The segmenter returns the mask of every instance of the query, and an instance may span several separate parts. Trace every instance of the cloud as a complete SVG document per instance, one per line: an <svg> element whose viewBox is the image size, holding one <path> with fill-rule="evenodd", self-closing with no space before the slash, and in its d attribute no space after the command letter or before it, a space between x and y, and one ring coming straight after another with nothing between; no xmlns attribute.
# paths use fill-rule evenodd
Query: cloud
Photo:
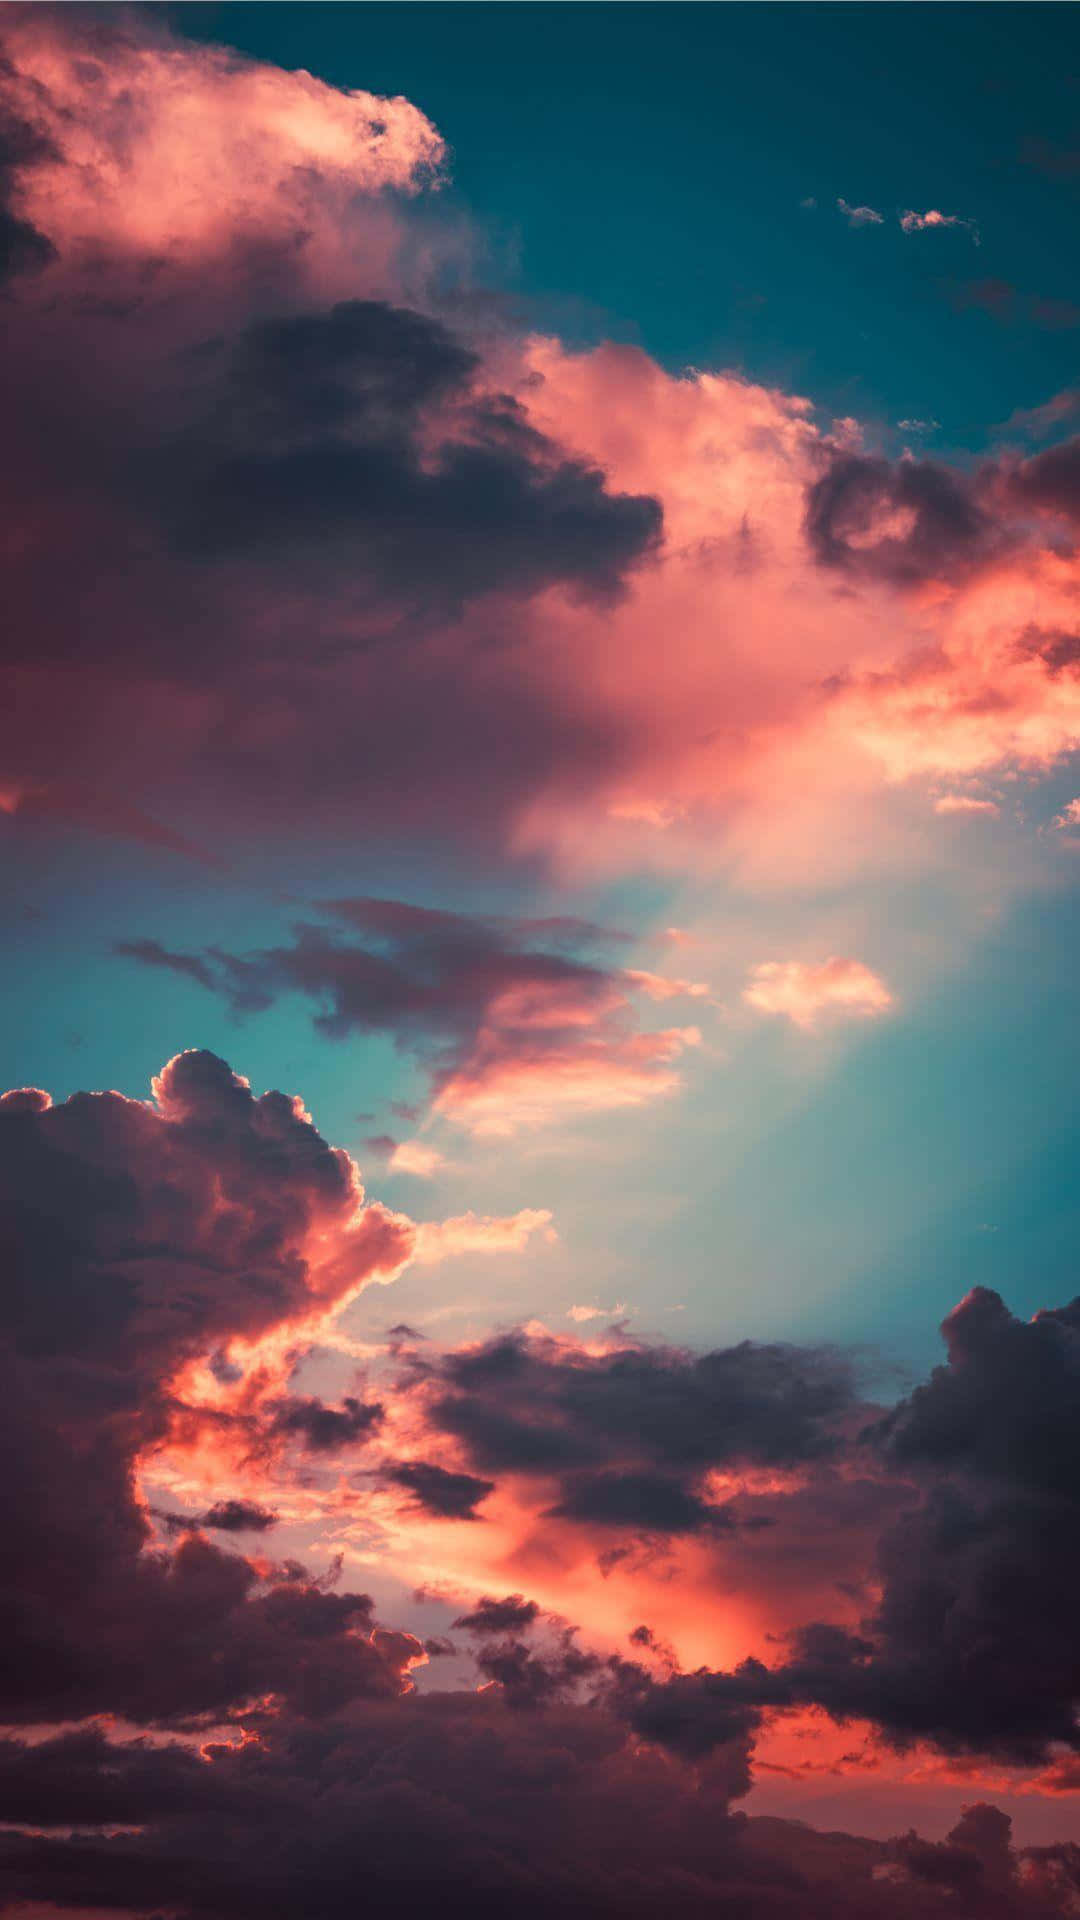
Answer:
<svg viewBox="0 0 1080 1920"><path fill-rule="evenodd" d="M384 1478L409 1492L421 1508L440 1519L474 1520L479 1517L474 1509L494 1491L494 1482L474 1475L449 1470L435 1463L417 1460L396 1463L384 1469Z"/></svg>
<svg viewBox="0 0 1080 1920"><path fill-rule="evenodd" d="M897 586L920 585L929 574L955 575L987 558L999 536L998 528L964 479L932 461L905 459L893 464L879 458L849 452L838 454L807 494L806 533L819 564L880 577Z"/></svg>
<svg viewBox="0 0 1080 1920"><path fill-rule="evenodd" d="M534 1233L543 1229L547 1238L554 1237L551 1227L552 1213L547 1209L521 1209L514 1215L502 1217L478 1216L472 1212L439 1222L423 1222L417 1230L414 1260L420 1264L433 1264L462 1254L521 1251Z"/></svg>
<svg viewBox="0 0 1080 1920"><path fill-rule="evenodd" d="M879 225L884 223L884 216L870 206L864 205L851 206L844 198L838 198L836 202L837 207L853 228L869 225Z"/></svg>
<svg viewBox="0 0 1080 1920"><path fill-rule="evenodd" d="M1059 814L1054 817L1051 825L1057 830L1066 831L1080 825L1080 798L1074 798L1068 802Z"/></svg>
<svg viewBox="0 0 1080 1920"><path fill-rule="evenodd" d="M1076 563L1066 555L1059 482L999 460L993 476L939 462L887 462L817 425L807 400L721 372L669 375L640 350L608 343L585 352L513 327L476 299L445 297L473 273L466 223L427 219L421 202L445 164L439 135L408 102L379 103L175 38L162 20L35 11L13 27L12 112L30 132L12 136L7 177L13 215L43 236L38 269L9 279L5 412L16 721L0 722L0 788L17 797L4 827L23 837L109 831L175 856L234 862L311 836L425 836L506 862L601 870L728 863L759 877L814 854L834 865L879 861L896 837L878 832L893 779L966 773L977 735L979 764L1033 767L1080 736L1062 689L1014 668L1013 643L1028 624L1058 625ZM649 1095L630 1056L614 1073L561 1069L498 1117L549 1110L557 1078L581 1107ZM252 1010L283 988L239 953L190 952L175 969ZM646 1072L657 1098L674 1088L681 1021ZM171 945L145 926L130 941L145 964L168 968ZM452 1081L447 1110L472 1110L471 1088ZM834 815L864 821L875 830L836 835ZM940 666L914 681L913 656Z"/></svg>
<svg viewBox="0 0 1080 1920"><path fill-rule="evenodd" d="M7 1725L35 1730L0 1742L5 1885L19 1900L144 1913L164 1890L179 1915L286 1912L301 1895L334 1913L355 1900L357 1860L404 1905L430 1899L431 1875L496 1914L514 1885L535 1913L595 1910L598 1856L618 1913L667 1889L691 1917L750 1887L756 1913L835 1915L852 1886L853 1913L911 1913L988 1912L1062 1912L1075 1882L1067 1849L1015 1855L1003 1819L977 1807L939 1844L907 1837L793 1882L789 1832L725 1822L724 1810L749 1787L753 1747L776 1717L811 1708L877 1728L880 1740L1044 1768L1076 1746L1075 1562L1080 1307L1015 1320L996 1295L977 1290L945 1322L948 1362L887 1410L866 1405L845 1355L777 1343L695 1353L622 1337L589 1344L532 1329L441 1352L427 1345L390 1356L375 1399L347 1394L338 1406L292 1389L294 1369L336 1311L407 1255L413 1228L365 1200L349 1158L326 1145L296 1099L254 1092L213 1055L187 1054L166 1066L149 1103L81 1094L57 1106L31 1088L0 1101L0 1170L11 1282L4 1295L2 1521L18 1581L0 1591ZM377 1620L373 1600L287 1559L278 1567L207 1540L292 1525L272 1491L304 1496L377 1559L384 1527L411 1552L438 1535L442 1587L481 1597L447 1606L448 1622L473 1636L480 1690L415 1691L423 1641ZM677 1641L718 1590L736 1623L747 1580L772 1621L785 1594L798 1624L757 1634L759 1654L681 1669ZM565 1603L577 1564L596 1603L622 1593L631 1626L662 1602L661 1638L633 1635L649 1666L612 1649L610 1624L589 1640L550 1612L549 1582ZM183 1462L193 1496L199 1480L190 1427L223 1436L232 1420L241 1446L213 1453L216 1492L154 1542L144 1487ZM495 1564L530 1565L532 1599L487 1576ZM262 1864L273 1832L273 1896Z"/></svg>
<svg viewBox="0 0 1080 1920"><path fill-rule="evenodd" d="M444 1156L436 1149L418 1139L395 1142L389 1155L388 1170L395 1173L407 1173L420 1178L432 1178L445 1164Z"/></svg>
<svg viewBox="0 0 1080 1920"><path fill-rule="evenodd" d="M1004 431L1021 433L1036 440L1053 432L1059 425L1074 420L1080 413L1080 388L1066 388L1053 395L1045 402L1030 408L1015 409L1004 424Z"/></svg>
<svg viewBox="0 0 1080 1920"><path fill-rule="evenodd" d="M1000 815L1000 807L996 802L960 793L950 793L939 796L934 803L934 812L940 815L973 815L996 816Z"/></svg>
<svg viewBox="0 0 1080 1920"><path fill-rule="evenodd" d="M271 1410L271 1429L273 1434L294 1440L312 1453L327 1453L362 1444L376 1432L383 1422L385 1410L380 1402L364 1402L353 1396L345 1396L340 1406L329 1405L315 1397L291 1395L274 1403Z"/></svg>
<svg viewBox="0 0 1080 1920"><path fill-rule="evenodd" d="M585 1323L600 1318L614 1318L626 1313L626 1305L622 1302L616 1302L611 1308L582 1304L572 1305L567 1311L567 1318L579 1324Z"/></svg>
<svg viewBox="0 0 1080 1920"><path fill-rule="evenodd" d="M217 1503L202 1516L199 1524L204 1527L231 1532L253 1531L262 1532L277 1524L278 1516L255 1503L239 1499L227 1499Z"/></svg>
<svg viewBox="0 0 1080 1920"><path fill-rule="evenodd" d="M622 1470L611 1472L585 1472L564 1477L559 1502L549 1510L553 1517L575 1521L591 1529L613 1528L643 1535L697 1533L731 1529L736 1523L729 1506L706 1501L690 1490L677 1474Z"/></svg>
<svg viewBox="0 0 1080 1920"><path fill-rule="evenodd" d="M877 1016L891 1009L895 999L883 980L861 961L832 957L818 964L798 961L759 963L752 971L750 982L743 990L743 1000L760 1012L787 1016L796 1026L811 1029L822 1015L860 1017Z"/></svg>
<svg viewBox="0 0 1080 1920"><path fill-rule="evenodd" d="M1008 497L1026 506L1060 516L1071 523L1080 522L1080 435L1034 455L1004 473L1004 484Z"/></svg>
<svg viewBox="0 0 1080 1920"><path fill-rule="evenodd" d="M639 1105L678 1090L674 1061L701 1040L697 1027L637 1030L632 995L656 1002L707 994L705 984L600 963L596 949L619 944L623 936L568 919L545 921L470 918L399 902L364 898L332 903L332 911L363 937L347 940L335 929L305 923L295 928L293 944L239 956L214 947L198 954L174 953L145 938L117 942L116 953L144 965L172 970L223 996L237 1013L262 1011L287 991L301 992L316 1002L315 1027L332 1039L358 1031L388 1031L423 1057L431 1077L434 1111L475 1133L495 1138L578 1114ZM420 1142L396 1144L387 1136L374 1136L373 1151L389 1155L389 1170L434 1173L442 1162L438 1151Z"/></svg>
<svg viewBox="0 0 1080 1920"><path fill-rule="evenodd" d="M518 1039L491 1027L480 1035L474 1057L447 1075L438 1087L433 1109L481 1138L507 1138L518 1132L604 1111L638 1108L679 1090L682 1079L674 1067L686 1049L700 1045L700 1030L694 1027L558 1041L554 1037Z"/></svg>
<svg viewBox="0 0 1080 1920"><path fill-rule="evenodd" d="M529 594L559 580L608 597L660 533L661 510L652 499L609 498L599 470L566 458L531 426L522 405L509 395L473 391L480 362L438 319L382 302L356 300L251 327L232 344L212 385L212 418L194 421L181 450L172 448L158 505L166 530L182 550L209 557L256 550L275 563L290 545L331 555L347 540L351 567L360 571L376 595L456 606L480 593L507 590Z"/></svg>
<svg viewBox="0 0 1080 1920"><path fill-rule="evenodd" d="M446 154L443 140L422 113L406 100L332 88L304 71L290 73L245 59L228 49L179 45L162 26L124 16L58 19L26 9L5 19L8 95L29 117L38 147L19 157L16 202L19 212L51 236L64 256L86 271L103 253L136 263L149 246L161 248L167 269L212 256L235 238L235 230L222 217L221 182L245 180L241 233L248 244L292 224L302 252L329 245L355 193L411 192L437 178Z"/></svg>
<svg viewBox="0 0 1080 1920"><path fill-rule="evenodd" d="M168 1551L152 1551L134 1480L137 1461L166 1442L184 1375L204 1355L258 1351L261 1341L303 1342L303 1328L321 1325L369 1283L392 1278L410 1256L412 1224L367 1201L349 1157L325 1144L298 1102L276 1092L260 1096L210 1053L187 1053L171 1061L156 1079L151 1105L110 1093L76 1095L58 1106L21 1096L0 1105L0 1195L12 1261L4 1309L2 1422L5 1448L17 1450L21 1468L0 1489L0 1516L11 1551L11 1574L0 1593L0 1622L10 1662L3 1701L6 1716L63 1719L104 1711L167 1721L226 1716L254 1693L280 1693L320 1712L324 1700L400 1688L411 1652L382 1650L370 1639L372 1605L365 1595L324 1592L303 1574L287 1588L193 1532ZM201 1524L230 1532L269 1524L263 1505L226 1492L203 1515Z"/></svg>
<svg viewBox="0 0 1080 1920"><path fill-rule="evenodd" d="M621 1339L598 1351L540 1332L506 1336L450 1353L417 1377L430 1427L455 1438L479 1471L560 1477L560 1500L584 1519L590 1502L610 1513L626 1491L623 1525L650 1530L644 1511L659 1511L665 1498L682 1501L681 1512L711 1526L716 1512L697 1496L707 1472L739 1462L780 1467L828 1456L834 1445L831 1423L851 1405L851 1378L839 1357L781 1347L745 1346L698 1355Z"/></svg>
<svg viewBox="0 0 1080 1920"><path fill-rule="evenodd" d="M923 212L908 210L900 214L899 221L902 230L907 234L929 230L954 228L969 231L976 246L981 244L979 229L973 220L957 215L945 214L936 209L929 209Z"/></svg>
<svg viewBox="0 0 1080 1920"><path fill-rule="evenodd" d="M520 1633L535 1623L541 1611L535 1602L527 1600L520 1594L512 1594L500 1600L490 1597L483 1597L474 1608L455 1619L452 1624L454 1629L468 1630L478 1634Z"/></svg>
<svg viewBox="0 0 1080 1920"><path fill-rule="evenodd" d="M336 1919L354 1902L357 1879L411 1920L429 1905L433 1885L461 1891L481 1920L493 1920L512 1898L534 1916L643 1913L660 1901L685 1920L736 1901L768 1920L826 1920L826 1916L931 1920L1002 1913L1012 1920L1065 1912L1076 1883L1074 1850L1066 1846L1013 1850L1008 1818L986 1803L972 1805L942 1844L908 1834L892 1842L813 1832L806 1824L728 1817L748 1745L746 1719L711 1698L701 1677L681 1676L679 1682L587 1705L512 1706L499 1685L471 1695L414 1697L397 1706L369 1706L313 1732L297 1722L264 1728L246 1744L207 1743L205 1758L175 1742L156 1747L109 1737L100 1729L51 1736L32 1747L9 1741L0 1755L4 1791L26 1834L5 1837L5 1872L18 1898L67 1903L75 1873L85 1902L116 1912L145 1910L156 1887L167 1883L178 1913L279 1914L317 1892L321 1910ZM58 1822L41 1830L42 1809Z"/></svg>

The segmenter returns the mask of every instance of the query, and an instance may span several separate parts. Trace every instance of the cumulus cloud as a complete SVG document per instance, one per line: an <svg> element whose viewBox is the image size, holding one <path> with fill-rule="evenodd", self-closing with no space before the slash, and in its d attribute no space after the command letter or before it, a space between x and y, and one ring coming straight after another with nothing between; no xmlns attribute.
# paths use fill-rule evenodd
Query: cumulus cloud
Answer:
<svg viewBox="0 0 1080 1920"><path fill-rule="evenodd" d="M886 1013L894 1004L893 995L883 980L862 962L832 956L823 962L777 961L758 963L743 991L743 1000L759 1012L787 1016L796 1026L811 1029L823 1015L866 1017Z"/></svg>
<svg viewBox="0 0 1080 1920"><path fill-rule="evenodd" d="M26 114L36 140L32 166L20 165L12 194L19 214L47 233L66 259L86 271L105 253L135 265L148 248L160 249L173 269L217 252L239 238L250 243L292 226L302 251L336 244L356 193L413 192L437 178L447 151L440 134L408 100L331 87L311 75L254 63L224 48L181 46L153 21L74 16L64 20L30 8L11 11L5 22L7 100ZM221 184L238 180L245 182L236 227L222 214Z"/></svg>
<svg viewBox="0 0 1080 1920"><path fill-rule="evenodd" d="M166 1066L149 1104L98 1093L56 1104L29 1088L0 1101L0 1178L10 1279L4 1304L2 1520L17 1576L0 1594L8 1729L0 1748L5 1886L18 1899L140 1912L166 1898L180 1915L282 1912L310 1895L314 1838L322 1910L355 1900L354 1859L404 1906L430 1897L431 1873L495 1915L513 1887L535 1913L596 1910L598 1846L615 1914L664 1890L691 1915L752 1886L756 1912L836 1914L851 1887L859 1914L963 1911L1064 1912L1077 1884L1067 1848L1015 1854L1003 1819L976 1807L941 1844L905 1836L804 1879L775 1828L727 1822L768 1719L812 1708L877 1727L882 1738L1043 1767L1075 1747L1080 1678L1072 1597L1078 1447L1077 1305L1018 1321L987 1292L968 1296L945 1323L949 1362L888 1410L865 1405L844 1355L776 1343L696 1353L623 1337L585 1344L532 1329L449 1350L396 1348L377 1393L330 1402L291 1386L295 1359L363 1285L398 1269L416 1229L366 1200L349 1158L326 1145L297 1100L253 1090L212 1055L186 1054ZM373 1600L303 1566L211 1544L208 1533L258 1541L289 1523L274 1486L315 1499L374 1501L403 1540L445 1539L441 1581L472 1569L446 1624L469 1635L479 1690L415 1691L424 1643L377 1620ZM679 1591L697 1613L719 1578L730 1614L739 1568L782 1588L787 1554L798 1574L790 1596L805 1608L816 1555L831 1611L758 1641L769 1656L681 1669ZM553 1618L547 1593L507 1591L484 1572L513 1549L515 1527L533 1530L532 1573L568 1577L583 1543L592 1594L622 1580L635 1607L665 1599L661 1636L629 1635L647 1666ZM139 1482L183 1455L193 1421L220 1435L233 1420L243 1451L214 1453L217 1492L190 1514L160 1513L168 1544L154 1544ZM304 1456L295 1480L281 1480L284 1447ZM273 1881L261 1870L273 1832Z"/></svg>
<svg viewBox="0 0 1080 1920"><path fill-rule="evenodd" d="M444 297L466 229L414 219L410 209L445 167L440 134L406 101L378 101L175 39L163 21L37 9L11 16L5 192L20 234L5 312L13 344L4 390L17 722L0 723L0 780L13 832L113 832L181 857L222 860L269 836L415 830L510 858L620 865L684 858L768 862L770 847L837 853L838 837L811 820L777 767L828 768L836 808L871 784L992 765L1037 767L1080 737L1067 689L1014 657L1024 627L1056 624L1072 586L1067 468L998 461L991 476L932 462L880 462L849 428L824 434L805 399L723 373L667 374L639 350L609 344L584 352L492 322L482 302ZM230 983L236 1004L257 1005L267 982L204 953L184 956L189 979ZM655 1087L671 1087L682 1022L649 1070ZM577 1073L575 1098L595 1102L601 1077ZM636 1099L639 1061L613 1077ZM154 929L137 942L153 965Z"/></svg>
<svg viewBox="0 0 1080 1920"><path fill-rule="evenodd" d="M275 1092L260 1096L212 1054L190 1053L173 1059L156 1079L152 1105L111 1094L77 1095L57 1106L21 1097L0 1107L0 1201L13 1263L4 1307L4 1443L22 1463L0 1496L11 1559L0 1610L10 1663L3 1707L8 1716L65 1719L102 1710L173 1721L227 1715L255 1693L281 1692L318 1711L319 1701L399 1688L412 1653L403 1642L382 1650L370 1637L373 1608L364 1594L329 1594L303 1576L285 1588L195 1531L169 1551L152 1551L133 1476L138 1458L165 1442L183 1374L201 1356L302 1337L372 1282L391 1278L410 1256L412 1224L365 1200L355 1165L323 1141L298 1101ZM228 1532L262 1528L273 1515L226 1494L205 1513L201 1524Z"/></svg>

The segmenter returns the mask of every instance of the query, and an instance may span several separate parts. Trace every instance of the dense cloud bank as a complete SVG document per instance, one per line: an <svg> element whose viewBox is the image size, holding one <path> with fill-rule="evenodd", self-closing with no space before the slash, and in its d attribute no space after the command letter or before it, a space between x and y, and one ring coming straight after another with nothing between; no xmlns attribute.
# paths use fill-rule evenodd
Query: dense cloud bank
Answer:
<svg viewBox="0 0 1080 1920"><path fill-rule="evenodd" d="M0 805L18 826L78 826L195 859L233 858L267 836L424 833L498 855L625 862L651 836L685 823L700 857L728 829L741 849L744 821L784 813L792 858L814 768L845 797L891 781L1041 769L1080 741L1075 665L1052 636L1075 634L1076 441L967 468L864 449L856 422L817 423L808 401L722 372L666 374L641 351L607 344L585 353L513 329L501 304L476 287L476 237L437 211L447 155L442 136L409 101L347 91L176 38L161 14L16 6L4 12L0 77L5 446L0 488L8 572L5 650L19 718L0 725ZM222 955L186 955L190 976L233 996L274 994L314 953L264 954L253 977Z"/></svg>
<svg viewBox="0 0 1080 1920"><path fill-rule="evenodd" d="M751 1784L754 1746L766 1723L798 1707L875 1726L884 1741L1036 1763L1076 1749L1075 1456L1080 1443L1080 1309L1016 1321L994 1294L974 1293L947 1320L948 1362L888 1412L868 1406L843 1355L776 1344L695 1354L615 1336L592 1346L531 1331L443 1353L395 1335L377 1400L351 1395L335 1408L288 1385L302 1354L367 1282L388 1278L411 1254L414 1228L365 1199L355 1166L323 1141L297 1099L253 1091L213 1055L185 1054L163 1069L148 1105L113 1094L77 1095L58 1108L34 1090L1 1101L5 1565L1 1855L6 1898L98 1910L203 1914L352 1911L362 1878L366 1903L417 1909L434 1894L487 1911L644 1913L661 1900L682 1912L1020 1915L1068 1912L1080 1882L1073 1849L1013 1854L1004 1817L976 1807L945 1844L851 1842L730 1812ZM881 1519L868 1549L878 1598L859 1622L809 1618L772 1658L683 1672L658 1617L614 1650L548 1613L524 1592L481 1595L447 1617L481 1690L414 1690L426 1649L330 1574L263 1557L281 1516L251 1489L330 1451L353 1472L356 1513L382 1489L410 1514L482 1532L487 1497L535 1484L534 1525L585 1533L599 1558L664 1551L683 1537L738 1555L850 1481L875 1484ZM243 1434L243 1485L186 1514L147 1511L139 1480L158 1454L197 1435ZM211 1532L250 1542L248 1553L211 1542Z"/></svg>

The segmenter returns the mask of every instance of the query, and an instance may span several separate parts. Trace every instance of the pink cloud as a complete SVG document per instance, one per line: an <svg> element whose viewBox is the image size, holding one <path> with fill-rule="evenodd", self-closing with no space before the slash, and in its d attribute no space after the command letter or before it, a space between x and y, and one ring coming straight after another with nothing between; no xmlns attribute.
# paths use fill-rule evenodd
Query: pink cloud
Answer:
<svg viewBox="0 0 1080 1920"><path fill-rule="evenodd" d="M958 793L949 793L938 797L934 803L934 811L940 815L981 815L998 816L1001 808L996 802Z"/></svg>
<svg viewBox="0 0 1080 1920"><path fill-rule="evenodd" d="M676 1064L686 1049L700 1045L701 1033L695 1026L644 1033L614 1033L548 1046L534 1045L491 1029L481 1034L471 1057L441 1083L432 1110L482 1138L507 1138L521 1130L536 1129L601 1112L638 1107L678 1091L682 1083Z"/></svg>
<svg viewBox="0 0 1080 1920"><path fill-rule="evenodd" d="M5 46L12 65L5 92L46 143L35 165L22 173L15 208L61 250L63 271L93 270L103 253L121 268L153 255L161 271L182 272L203 259L289 236L296 264L324 275L348 270L357 198L389 189L410 194L438 180L446 151L441 135L410 101L330 86L304 71L290 72L243 58L233 51L178 41L153 17L100 19L26 8L5 21Z"/></svg>
<svg viewBox="0 0 1080 1920"><path fill-rule="evenodd" d="M759 963L752 971L750 983L743 990L743 1000L760 1012L787 1017L797 1026L810 1030L823 1015L835 1015L843 1018L876 1016L890 1010L895 999L883 980L863 963L851 959L832 957L818 964L796 961Z"/></svg>
<svg viewBox="0 0 1080 1920"><path fill-rule="evenodd" d="M388 1161L388 1171L395 1173L406 1173L423 1178L430 1178L445 1165L444 1156L433 1147L415 1139L397 1142L390 1153Z"/></svg>
<svg viewBox="0 0 1080 1920"><path fill-rule="evenodd" d="M959 228L969 230L976 245L980 245L980 237L977 225L973 220L957 215L949 215L933 208L922 212L908 209L899 216L901 227L906 234L933 229Z"/></svg>
<svg viewBox="0 0 1080 1920"><path fill-rule="evenodd" d="M413 830L571 869L722 867L756 883L803 870L941 857L886 828L892 788L1016 770L1039 775L1080 742L1080 699L1059 638L1073 630L1078 562L1068 544L1067 468L1004 460L975 477L930 461L885 462L859 452L858 423L823 431L805 398L719 372L668 373L638 349L612 345L576 353L549 336L481 335L437 312L429 225L411 230L406 197L442 165L439 135L407 102L382 103L178 41L140 15L110 27L29 8L16 18L14 92L54 144L18 169L18 210L59 250L51 265L15 278L6 310L21 371L6 390L15 695L0 731L0 783L14 798L5 831L58 831L77 822L190 856L228 836L230 859L264 836ZM311 398L298 367L391 395L403 355L425 398L401 401L413 492L388 522L362 489L371 419L356 415L357 472L315 511L304 475ZM265 406L294 448L300 479L243 439L240 426ZM495 520L480 524L461 488L480 460ZM161 444L201 449L190 475L154 468ZM88 309L75 235L93 242L98 300ZM232 425L225 401L239 384L259 405ZM94 35L109 34L109 80L95 82ZM399 645L374 644L405 609ZM102 445L117 484L99 487ZM554 1002L522 1023L557 1020Z"/></svg>

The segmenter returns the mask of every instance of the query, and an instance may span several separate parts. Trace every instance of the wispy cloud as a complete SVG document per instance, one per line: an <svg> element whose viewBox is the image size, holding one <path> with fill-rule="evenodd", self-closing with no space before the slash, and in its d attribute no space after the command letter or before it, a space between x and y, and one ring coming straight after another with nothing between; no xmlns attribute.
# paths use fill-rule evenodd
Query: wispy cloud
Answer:
<svg viewBox="0 0 1080 1920"><path fill-rule="evenodd" d="M850 226L855 227L884 224L884 216L875 209L867 205L852 206L843 197L838 197L836 204L838 209L848 221Z"/></svg>

